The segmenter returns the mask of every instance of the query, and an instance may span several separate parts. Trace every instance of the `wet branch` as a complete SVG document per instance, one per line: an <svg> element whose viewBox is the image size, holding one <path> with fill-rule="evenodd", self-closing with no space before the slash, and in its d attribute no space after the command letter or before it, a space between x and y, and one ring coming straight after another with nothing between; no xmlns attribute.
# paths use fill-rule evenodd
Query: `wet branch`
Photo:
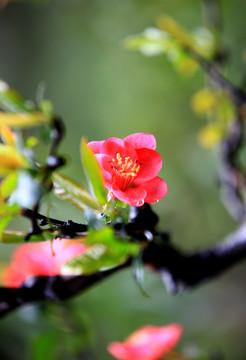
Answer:
<svg viewBox="0 0 246 360"><path fill-rule="evenodd" d="M221 274L232 266L238 263L242 260L246 258L246 224L244 223L238 230L227 237L225 239L215 246L201 251L186 253L174 247L168 243L161 244L151 243L149 247L145 252L143 256L143 260L145 264L151 264L152 268L159 272L165 284L168 291L172 293L176 293L182 291L187 288L192 288L205 281L211 280Z"/></svg>

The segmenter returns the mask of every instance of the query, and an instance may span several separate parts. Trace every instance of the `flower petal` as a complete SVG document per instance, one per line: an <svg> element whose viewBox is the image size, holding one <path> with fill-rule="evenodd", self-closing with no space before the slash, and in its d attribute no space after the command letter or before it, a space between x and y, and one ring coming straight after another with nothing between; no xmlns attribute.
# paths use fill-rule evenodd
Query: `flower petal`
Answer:
<svg viewBox="0 0 246 360"><path fill-rule="evenodd" d="M3 274L3 284L8 287L15 288L21 286L24 281L30 277L37 276L52 276L60 274L62 265L73 258L82 254L86 251L85 245L76 240L60 239L56 238L52 243L49 241L19 245L14 251L11 264L5 270Z"/></svg>
<svg viewBox="0 0 246 360"><path fill-rule="evenodd" d="M114 342L110 344L109 343L108 350L111 354L112 355L118 359L123 360L154 360L153 353L152 349L148 347L148 344L142 344L136 345L128 344L127 342L123 343L118 342ZM159 357L158 360L160 359Z"/></svg>
<svg viewBox="0 0 246 360"><path fill-rule="evenodd" d="M155 177L155 178L148 181L144 183L142 183L142 185L145 189L147 191L147 195L145 199L145 202L150 203L154 203L164 197L167 193L167 185L165 181L159 177Z"/></svg>
<svg viewBox="0 0 246 360"><path fill-rule="evenodd" d="M136 152L131 144L125 143L124 140L117 138L108 138L104 143L101 148L101 153L104 154L111 156L111 159L115 158L118 152L122 158L127 157L129 156L134 162L137 158L137 156Z"/></svg>
<svg viewBox="0 0 246 360"><path fill-rule="evenodd" d="M124 191L121 190L116 183L113 183L111 190L115 197L124 202L129 204L133 206L139 206L144 204L144 200L147 194L147 191L142 187L141 186L131 187Z"/></svg>
<svg viewBox="0 0 246 360"><path fill-rule="evenodd" d="M134 133L136 134L132 134L124 138L124 141L130 143L135 149L146 148L150 149L155 150L156 146L156 141L155 137L151 134L143 133Z"/></svg>
<svg viewBox="0 0 246 360"><path fill-rule="evenodd" d="M132 334L126 341L122 343L116 342L109 344L108 350L112 355L118 359L123 360L158 360L167 354L177 343L182 333L182 329L181 325L177 324L172 324L163 327L149 326L145 326L141 328Z"/></svg>
<svg viewBox="0 0 246 360"><path fill-rule="evenodd" d="M136 150L138 156L138 160L140 164L141 164L140 169L135 181L136 184L139 184L143 182L151 179L155 177L159 172L162 166L162 159L160 155L154 150L148 149L138 149L140 150Z"/></svg>
<svg viewBox="0 0 246 360"><path fill-rule="evenodd" d="M104 140L102 141L93 141L88 143L88 145L95 154L100 153L100 150L102 146L105 141Z"/></svg>

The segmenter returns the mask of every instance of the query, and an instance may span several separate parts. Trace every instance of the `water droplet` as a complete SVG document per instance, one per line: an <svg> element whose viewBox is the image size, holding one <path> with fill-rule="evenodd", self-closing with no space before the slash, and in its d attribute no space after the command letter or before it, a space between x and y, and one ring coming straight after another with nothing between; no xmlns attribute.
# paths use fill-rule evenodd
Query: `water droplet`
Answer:
<svg viewBox="0 0 246 360"><path fill-rule="evenodd" d="M139 200L141 201L137 202L136 206L140 207L141 206L144 204L144 200Z"/></svg>
<svg viewBox="0 0 246 360"><path fill-rule="evenodd" d="M150 203L151 204L153 205L159 203L159 200L156 200Z"/></svg>

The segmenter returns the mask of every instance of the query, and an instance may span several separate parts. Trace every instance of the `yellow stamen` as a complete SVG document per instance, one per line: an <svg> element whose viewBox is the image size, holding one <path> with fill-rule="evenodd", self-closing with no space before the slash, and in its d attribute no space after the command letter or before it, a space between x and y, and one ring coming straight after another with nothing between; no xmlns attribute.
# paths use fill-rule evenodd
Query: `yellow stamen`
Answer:
<svg viewBox="0 0 246 360"><path fill-rule="evenodd" d="M134 180L136 177L140 169L141 165L138 161L138 160L133 161L130 157L130 156L123 158L121 157L120 153L117 153L115 158L112 159L111 163L111 167L113 171L113 179L117 184L122 191L126 190L130 187L134 187Z"/></svg>

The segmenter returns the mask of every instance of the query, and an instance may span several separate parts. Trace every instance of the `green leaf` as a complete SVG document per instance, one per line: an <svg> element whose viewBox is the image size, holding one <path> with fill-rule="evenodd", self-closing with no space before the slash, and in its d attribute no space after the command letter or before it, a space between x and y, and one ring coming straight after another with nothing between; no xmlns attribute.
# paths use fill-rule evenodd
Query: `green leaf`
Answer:
<svg viewBox="0 0 246 360"><path fill-rule="evenodd" d="M4 111L17 112L31 112L35 110L35 106L32 102L27 100L15 90L9 87L7 83L0 79L0 109L1 107Z"/></svg>
<svg viewBox="0 0 246 360"><path fill-rule="evenodd" d="M101 212L101 206L98 204L87 190L87 189L82 186L74 181L65 176L55 172L53 175L53 188L52 190L57 197L74 205L78 208L83 211L88 207Z"/></svg>
<svg viewBox="0 0 246 360"><path fill-rule="evenodd" d="M19 206L16 204L11 205L1 202L0 203L0 240L1 242L1 237L4 231L4 230L8 224L15 216L19 214L20 210Z"/></svg>
<svg viewBox="0 0 246 360"><path fill-rule="evenodd" d="M0 242L1 240L2 235L4 231L4 230L8 224L13 218L13 216L11 215L6 215L8 216L1 217L0 220Z"/></svg>
<svg viewBox="0 0 246 360"><path fill-rule="evenodd" d="M92 192L99 203L99 204L104 205L107 203L106 189L104 183L102 172L102 171L98 162L93 152L89 147L85 139L81 139L81 157L83 166Z"/></svg>
<svg viewBox="0 0 246 360"><path fill-rule="evenodd" d="M85 240L85 244L89 246L88 250L82 255L72 260L65 264L62 270L62 274L91 274L99 271L103 271L108 269L119 265L124 263L130 256L134 256L138 253L139 249L139 245L134 243L127 242L115 236L113 228L105 227L101 229L96 231L94 230L89 233Z"/></svg>

